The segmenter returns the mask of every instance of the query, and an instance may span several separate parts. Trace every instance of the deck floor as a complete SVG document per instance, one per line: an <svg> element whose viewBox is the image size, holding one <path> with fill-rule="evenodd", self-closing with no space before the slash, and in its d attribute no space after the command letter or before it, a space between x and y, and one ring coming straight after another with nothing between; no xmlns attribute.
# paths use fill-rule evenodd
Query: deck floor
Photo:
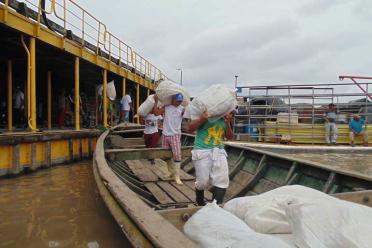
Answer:
<svg viewBox="0 0 372 248"><path fill-rule="evenodd" d="M155 164L151 164L150 160L136 160L116 161L111 161L110 166L119 177L129 185L135 188L139 194L143 196L154 204L163 208L171 207L195 205L195 177L182 170L180 172L180 177L184 185L177 185L174 181L173 177L167 177L167 165L165 161L160 159L155 159ZM205 195L206 200L212 200L212 194L207 191ZM186 161L186 163L193 163L190 161Z"/></svg>

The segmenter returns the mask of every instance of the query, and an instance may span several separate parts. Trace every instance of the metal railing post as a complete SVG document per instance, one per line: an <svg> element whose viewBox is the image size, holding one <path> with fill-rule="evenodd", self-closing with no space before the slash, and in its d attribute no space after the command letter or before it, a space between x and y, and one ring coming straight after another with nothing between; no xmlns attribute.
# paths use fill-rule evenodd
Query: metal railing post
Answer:
<svg viewBox="0 0 372 248"><path fill-rule="evenodd" d="M32 37L30 39L30 65L31 69L30 82L30 87L31 105L30 103L31 109L31 120L32 130L35 131L37 127L36 112L36 38Z"/></svg>

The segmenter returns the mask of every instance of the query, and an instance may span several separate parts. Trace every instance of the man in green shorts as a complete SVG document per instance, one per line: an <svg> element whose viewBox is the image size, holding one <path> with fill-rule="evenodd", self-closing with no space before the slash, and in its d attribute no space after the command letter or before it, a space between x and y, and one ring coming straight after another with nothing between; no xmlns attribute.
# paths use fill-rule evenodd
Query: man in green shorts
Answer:
<svg viewBox="0 0 372 248"><path fill-rule="evenodd" d="M233 132L231 126L231 121L233 114L231 113L215 121L208 120L208 113L204 112L200 117L201 118L189 122L189 131L192 132L196 130L196 134L194 146L192 153L192 159L194 164L196 176L195 186L196 192L196 201L199 206L205 205L204 196L204 190L208 189L211 186L213 186L213 197L219 205L222 203L227 188L229 184L229 178L227 156L223 143L225 138L229 139L233 139Z"/></svg>

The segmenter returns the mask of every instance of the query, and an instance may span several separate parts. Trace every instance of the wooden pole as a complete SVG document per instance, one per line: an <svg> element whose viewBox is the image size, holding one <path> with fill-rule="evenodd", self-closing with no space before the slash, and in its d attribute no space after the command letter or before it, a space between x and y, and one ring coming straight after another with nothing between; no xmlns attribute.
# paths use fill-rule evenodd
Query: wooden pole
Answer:
<svg viewBox="0 0 372 248"><path fill-rule="evenodd" d="M122 96L125 96L126 94L126 78L123 78L122 81Z"/></svg>
<svg viewBox="0 0 372 248"><path fill-rule="evenodd" d="M30 98L31 118L31 126L33 131L36 131L37 127L36 110L36 38L32 37L30 39L30 65L31 69L30 82Z"/></svg>

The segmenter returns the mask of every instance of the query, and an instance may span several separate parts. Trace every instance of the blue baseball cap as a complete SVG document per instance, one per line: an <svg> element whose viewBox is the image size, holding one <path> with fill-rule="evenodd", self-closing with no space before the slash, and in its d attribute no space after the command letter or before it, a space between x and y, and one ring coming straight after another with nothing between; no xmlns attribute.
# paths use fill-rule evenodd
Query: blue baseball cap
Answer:
<svg viewBox="0 0 372 248"><path fill-rule="evenodd" d="M182 94L181 93L177 93L175 96L175 100L179 102L182 102L184 99Z"/></svg>

